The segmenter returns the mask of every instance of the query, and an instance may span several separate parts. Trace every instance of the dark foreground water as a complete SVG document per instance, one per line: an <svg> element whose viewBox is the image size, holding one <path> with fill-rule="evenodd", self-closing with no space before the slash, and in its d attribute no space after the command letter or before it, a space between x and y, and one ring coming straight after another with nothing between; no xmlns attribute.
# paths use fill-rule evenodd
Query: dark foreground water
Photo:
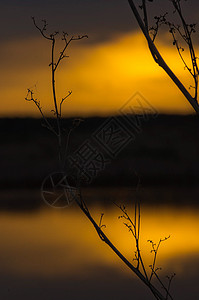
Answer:
<svg viewBox="0 0 199 300"><path fill-rule="evenodd" d="M0 299L7 300L13 299L18 300L49 300L104 299L124 299L149 300L153 298L145 286L127 268L98 237L94 229L75 203L69 207L59 210L44 206L38 209L14 210L1 210L0 217L0 236L1 240L0 255ZM187 199L188 193L186 189L186 199L178 199L174 205L174 201L160 201L168 197L182 197L183 193L180 189L175 193L165 188L157 190L145 190L142 196L148 197L147 201L143 201L141 211L141 249L145 264L149 272L148 265L152 263L153 255L148 239L158 242L160 238L171 236L167 241L163 242L158 253L157 266L162 268L159 274L162 280L166 282L166 275L177 274L173 281L171 289L174 299L187 300L196 300L199 296L198 280L199 276L199 208L194 201ZM134 240L118 217L120 213L116 206L112 204L113 200L119 204L125 202L125 198L129 197L127 205L128 210L133 216L133 202L130 198L129 189L102 189L89 189L84 191L85 199L89 198L90 208L96 220L100 220L100 214L104 213L103 223L106 227L104 231L121 251L132 261L134 254ZM39 194L32 191L20 193L10 191L6 196L11 195L19 201L20 197L26 197L35 198L36 202L41 201ZM105 201L96 201L92 203L91 199L95 197L111 199L108 206ZM159 198L159 202L153 200L152 194ZM2 200L6 195L5 191L1 196Z"/></svg>

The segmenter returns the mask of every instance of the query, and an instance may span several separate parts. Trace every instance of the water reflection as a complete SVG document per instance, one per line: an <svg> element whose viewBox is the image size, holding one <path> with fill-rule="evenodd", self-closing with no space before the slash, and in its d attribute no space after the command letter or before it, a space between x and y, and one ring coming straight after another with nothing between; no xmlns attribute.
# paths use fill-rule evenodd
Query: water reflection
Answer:
<svg viewBox="0 0 199 300"><path fill-rule="evenodd" d="M131 276L127 269L104 243L100 241L94 229L86 218L75 204L67 209L59 210L49 208L41 209L30 214L26 213L11 213L1 212L0 217L0 234L1 238L0 257L1 274L7 274L7 276L18 276L34 278L40 278L52 280L56 278L68 278L76 280L78 278L92 277L96 269L106 273L109 271L114 278L113 273L123 276ZM170 239L164 242L161 246L158 256L157 266L162 267L162 276L176 271L179 282L186 278L187 272L193 284L193 278L198 277L199 259L199 241L198 237L199 229L199 211L198 207L183 207L179 208L171 205L151 206L144 204L142 205L141 220L141 244L142 254L147 267L152 261L153 257L150 245L146 240L151 239L157 243L159 239L171 235ZM103 221L106 226L105 231L110 238L121 251L131 260L134 258L134 240L118 218L120 212L116 206L105 206L97 204L91 206L91 210L95 218L99 221L101 212L105 213ZM129 206L128 210L133 212L133 207ZM110 272L114 268L114 273ZM197 299L193 297L188 299Z"/></svg>
<svg viewBox="0 0 199 300"><path fill-rule="evenodd" d="M1 266L10 271L50 275L50 274L72 272L81 272L85 266L93 267L93 264L108 265L114 265L120 268L120 264L117 259L112 253L99 239L90 223L77 207L72 207L63 211L50 209L41 210L31 214L26 214L22 213L14 214L3 213L0 217L1 218L0 237L1 235L0 262ZM170 239L162 243L158 256L158 263L162 266L167 267L172 260L172 267L174 272L179 272L179 259L182 258L181 263L181 270L183 270L184 260L188 260L199 253L199 241L198 237L199 229L199 213L198 209L193 210L179 209L172 207L159 207L154 209L144 206L142 210L141 235L141 249L147 265L151 262L153 256L150 252L152 246L146 241L150 239L157 243L159 239L171 235ZM105 231L110 238L115 244L129 259L133 259L134 255L134 240L122 223L118 218L120 212L117 208L97 207L93 206L91 209L96 219L100 219L101 212L105 213L103 221L106 226Z"/></svg>

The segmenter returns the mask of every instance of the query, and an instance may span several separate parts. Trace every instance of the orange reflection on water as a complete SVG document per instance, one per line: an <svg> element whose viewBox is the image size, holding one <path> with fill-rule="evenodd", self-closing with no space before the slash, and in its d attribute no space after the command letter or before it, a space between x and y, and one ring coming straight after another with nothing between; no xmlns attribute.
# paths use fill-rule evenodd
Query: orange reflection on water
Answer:
<svg viewBox="0 0 199 300"><path fill-rule="evenodd" d="M106 245L100 241L94 229L81 211L74 207L61 211L53 210L42 210L36 213L28 214L10 214L2 213L0 217L1 221L0 231L1 239L0 258L1 268L5 271L29 274L38 274L46 276L69 273L70 275L84 272L88 272L96 265L122 267L118 259ZM154 242L158 242L160 238L171 235L171 238L162 244L159 251L157 263L165 268L172 264L171 269L175 272L185 272L185 263L199 252L199 241L198 237L199 227L198 209L193 210L160 207L155 209L145 207L142 209L141 244L141 248L146 267L152 262L153 255L150 251L150 244L146 241L151 238ZM105 208L93 207L94 214L99 220L101 211L105 213L104 222L107 226L104 230L115 244L128 258L132 260L134 256L134 242L126 228L121 225L122 221L118 219L119 211L115 208Z"/></svg>

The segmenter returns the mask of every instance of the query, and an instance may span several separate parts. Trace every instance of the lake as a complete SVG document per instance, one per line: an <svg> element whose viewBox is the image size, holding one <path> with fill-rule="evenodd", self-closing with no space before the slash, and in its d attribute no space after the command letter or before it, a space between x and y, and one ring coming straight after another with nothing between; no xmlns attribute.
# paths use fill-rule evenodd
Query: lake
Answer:
<svg viewBox="0 0 199 300"><path fill-rule="evenodd" d="M143 300L154 298L147 289L131 271L119 260L108 246L100 240L91 224L75 203L64 209L56 209L44 205L37 209L12 211L7 209L0 212L0 235L1 239L0 256L0 299L18 299L23 300L40 299L85 299L136 299ZM170 194L165 188L158 192L159 201L141 201L141 250L146 268L150 272L148 266L153 262L153 253L151 253L151 244L146 240L152 240L156 243L162 238L170 236L168 240L161 243L157 258L157 267L161 267L159 274L163 281L167 281L166 277L176 273L172 283L171 289L174 299L188 300L194 300L198 298L199 292L198 280L199 274L199 207L195 201L184 200L173 202L160 201ZM108 189L88 189L82 192L88 200L90 210L98 223L102 212L105 214L101 223L107 225L104 231L123 254L133 261L135 248L134 239L123 224L123 220L117 218L122 213L113 203L112 199L119 204L125 203L129 214L133 216L134 198L130 199L130 192L128 188ZM145 189L143 195L151 195L150 190ZM183 189L179 189L180 193L172 193L172 195L182 195ZM16 191L12 198L20 199ZM106 198L111 200L107 206ZM91 198L99 200L92 202ZM29 190L30 195L35 195ZM128 201L124 200L128 196ZM28 193L24 195L28 197Z"/></svg>

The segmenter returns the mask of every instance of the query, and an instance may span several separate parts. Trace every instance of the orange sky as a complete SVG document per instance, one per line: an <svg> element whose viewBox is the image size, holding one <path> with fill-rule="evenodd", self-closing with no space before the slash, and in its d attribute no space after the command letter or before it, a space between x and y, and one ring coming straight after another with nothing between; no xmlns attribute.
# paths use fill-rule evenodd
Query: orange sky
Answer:
<svg viewBox="0 0 199 300"><path fill-rule="evenodd" d="M63 61L61 66L57 74L57 91L60 100L65 95L67 91L72 90L73 92L63 106L63 116L79 115L83 116L92 115L99 115L118 114L120 108L137 92L141 93L154 108L160 113L192 113L193 109L164 72L153 60L150 54L145 40L141 33L134 32L130 34L117 36L109 41L93 44L80 41L73 43L69 50L70 58ZM42 38L38 32L38 37L4 42L1 48L1 54L4 59L1 64L1 93L0 112L1 116L40 116L33 103L29 103L24 100L27 88L34 88L37 99L41 101L42 107L45 113L50 115L53 103L51 94L50 75L50 69L48 65L50 62L50 43ZM178 57L175 47L160 43L160 50L168 63L182 80L188 89L191 82L187 73L184 69L182 63Z"/></svg>

